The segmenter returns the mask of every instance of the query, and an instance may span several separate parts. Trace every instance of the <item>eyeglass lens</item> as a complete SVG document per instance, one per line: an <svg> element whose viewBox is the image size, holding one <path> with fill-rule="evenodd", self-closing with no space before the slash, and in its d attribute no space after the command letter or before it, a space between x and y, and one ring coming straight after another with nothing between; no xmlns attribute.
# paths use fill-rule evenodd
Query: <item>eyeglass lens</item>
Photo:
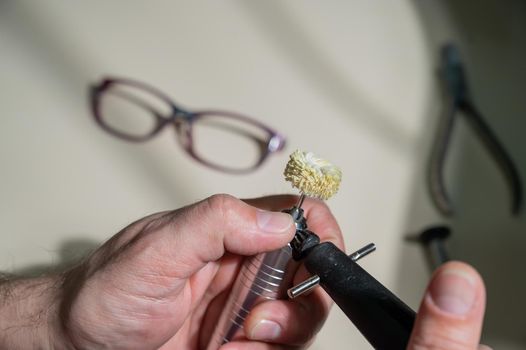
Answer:
<svg viewBox="0 0 526 350"><path fill-rule="evenodd" d="M193 151L197 157L208 163L217 167L221 167L232 170L238 170L249 169L257 165L261 159L267 152L267 146L269 135L267 131L242 119L238 119L229 115L213 114L200 115L192 125L192 137Z"/></svg>
<svg viewBox="0 0 526 350"><path fill-rule="evenodd" d="M125 137L140 139L150 136L156 129L159 123L158 116L169 116L171 113L171 106L163 100L149 92L133 85L113 83L99 96L99 112L106 127L112 131Z"/></svg>

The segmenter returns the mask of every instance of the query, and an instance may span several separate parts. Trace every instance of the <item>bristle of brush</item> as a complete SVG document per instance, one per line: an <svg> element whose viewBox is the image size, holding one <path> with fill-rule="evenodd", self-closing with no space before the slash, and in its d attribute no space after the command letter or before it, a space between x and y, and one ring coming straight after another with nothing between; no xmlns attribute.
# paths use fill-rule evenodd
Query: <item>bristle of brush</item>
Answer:
<svg viewBox="0 0 526 350"><path fill-rule="evenodd" d="M290 155L290 159L285 168L284 173L285 179L290 182L292 186L296 188L306 195L326 200L332 196L338 191L342 175L340 169L327 161L317 157L311 152L304 152L297 150Z"/></svg>

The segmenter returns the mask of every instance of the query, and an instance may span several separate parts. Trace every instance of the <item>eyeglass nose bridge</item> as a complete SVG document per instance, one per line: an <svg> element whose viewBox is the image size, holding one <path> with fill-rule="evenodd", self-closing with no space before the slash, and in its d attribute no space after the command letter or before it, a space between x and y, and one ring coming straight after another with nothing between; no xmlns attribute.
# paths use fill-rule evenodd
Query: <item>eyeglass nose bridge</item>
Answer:
<svg viewBox="0 0 526 350"><path fill-rule="evenodd" d="M179 108L173 105L172 123L174 127L177 139L181 146L188 151L191 151L192 139L191 131L194 114L188 111Z"/></svg>

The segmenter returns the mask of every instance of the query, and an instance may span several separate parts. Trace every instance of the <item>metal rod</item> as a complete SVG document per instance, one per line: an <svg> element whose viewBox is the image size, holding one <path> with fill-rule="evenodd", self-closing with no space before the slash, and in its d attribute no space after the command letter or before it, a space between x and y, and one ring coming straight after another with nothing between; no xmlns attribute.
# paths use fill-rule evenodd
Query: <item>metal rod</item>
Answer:
<svg viewBox="0 0 526 350"><path fill-rule="evenodd" d="M299 209L302 206L306 196L304 193L301 193L301 194L297 203L295 206L295 207Z"/></svg>
<svg viewBox="0 0 526 350"><path fill-rule="evenodd" d="M376 250L376 246L374 243L370 243L348 256L355 262L357 261Z"/></svg>
<svg viewBox="0 0 526 350"><path fill-rule="evenodd" d="M320 277L317 275L315 275L295 286L291 288L287 291L289 298L293 299L313 289L317 286L318 286L320 281Z"/></svg>
<svg viewBox="0 0 526 350"><path fill-rule="evenodd" d="M289 298L293 299L297 297L310 291L320 284L320 277L317 275L313 275L313 276L293 287L288 289L287 292ZM353 262L357 261L376 250L376 246L374 243L370 243L365 246L361 248L353 253L348 256Z"/></svg>

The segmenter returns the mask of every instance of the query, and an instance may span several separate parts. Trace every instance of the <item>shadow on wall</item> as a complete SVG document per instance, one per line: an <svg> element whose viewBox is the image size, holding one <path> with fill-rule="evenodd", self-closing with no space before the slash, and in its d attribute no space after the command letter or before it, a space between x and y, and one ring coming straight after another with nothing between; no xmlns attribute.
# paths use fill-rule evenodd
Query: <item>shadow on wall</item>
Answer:
<svg viewBox="0 0 526 350"><path fill-rule="evenodd" d="M62 272L78 263L93 251L100 246L100 243L86 238L76 238L74 239L66 240L61 245L59 249L55 254L57 260L56 263L50 264L39 264L8 272L11 274L22 277L36 277L51 273Z"/></svg>
<svg viewBox="0 0 526 350"><path fill-rule="evenodd" d="M317 87L320 95L330 98L334 105L344 111L343 115L351 115L354 119L353 121L365 126L375 137L378 142L386 143L388 146L406 153L412 142L409 135L389 115L389 111L385 111L378 108L371 98L364 93L358 84L345 78L318 46L316 42L302 29L302 25L284 3L273 1L269 2L261 1L240 1L239 4L268 37L271 42L299 69L304 77L312 82L312 86ZM347 112L360 110L364 113L349 113Z"/></svg>
<svg viewBox="0 0 526 350"><path fill-rule="evenodd" d="M88 103L88 88L90 83L106 70L105 66L96 60L89 50L82 50L82 45L72 45L71 39L61 31L59 26L50 24L54 19L45 12L39 11L38 7L30 3L6 1L0 0L0 21L2 21L2 29L6 30L5 35L12 36L28 51L30 55L42 62L48 71L53 72L54 81L47 82L50 87L68 91L76 110L86 112L77 114L77 118L70 118L70 114L65 114L63 122L78 124L78 130L86 130L86 142L97 142L93 135L102 135L107 138L93 120ZM163 162L144 147L137 147L130 151L132 144L127 147L107 147L105 151L115 153L114 159L124 160L137 173L148 179L156 185L151 188L156 191L156 195L164 197L169 202L176 198L181 198L181 203L191 203L194 199L182 184L187 183L190 179L183 178L181 174L175 173ZM75 46L75 50L70 49Z"/></svg>
<svg viewBox="0 0 526 350"><path fill-rule="evenodd" d="M526 348L526 337L522 323L526 309L526 280L523 269L526 264L526 257L523 252L526 245L526 212L524 208L516 218L511 215L509 190L503 176L471 128L461 118L456 125L446 166L446 185L455 206L455 215L449 219L441 218L433 211L426 186L426 168L434 135L421 135L422 152L420 160L421 168L415 176L412 204L408 211L407 228L413 231L438 222L449 223L453 233L450 243L450 253L453 258L469 262L479 270L487 285L488 299L483 341L497 348L522 349ZM506 6L496 0L483 0L476 5L452 1L441 2L442 9L458 31L458 36L436 35L428 25L431 49L438 53L439 47L446 40L453 40L458 43L466 63L467 77L470 84L472 96L485 118L516 164L524 185L526 173L526 153L520 151L526 147L523 133L526 129L526 108L523 93L526 82L526 44L523 39L526 34L526 3L520 0L506 2ZM415 273L422 273L422 269L415 266L414 262L421 253L417 247L405 245L399 268L399 289L403 298L416 300L423 291L407 290L415 285L411 280ZM436 14L430 2L415 1L415 5L421 14L423 23ZM438 120L436 113L427 117ZM423 265L425 260L420 256Z"/></svg>

